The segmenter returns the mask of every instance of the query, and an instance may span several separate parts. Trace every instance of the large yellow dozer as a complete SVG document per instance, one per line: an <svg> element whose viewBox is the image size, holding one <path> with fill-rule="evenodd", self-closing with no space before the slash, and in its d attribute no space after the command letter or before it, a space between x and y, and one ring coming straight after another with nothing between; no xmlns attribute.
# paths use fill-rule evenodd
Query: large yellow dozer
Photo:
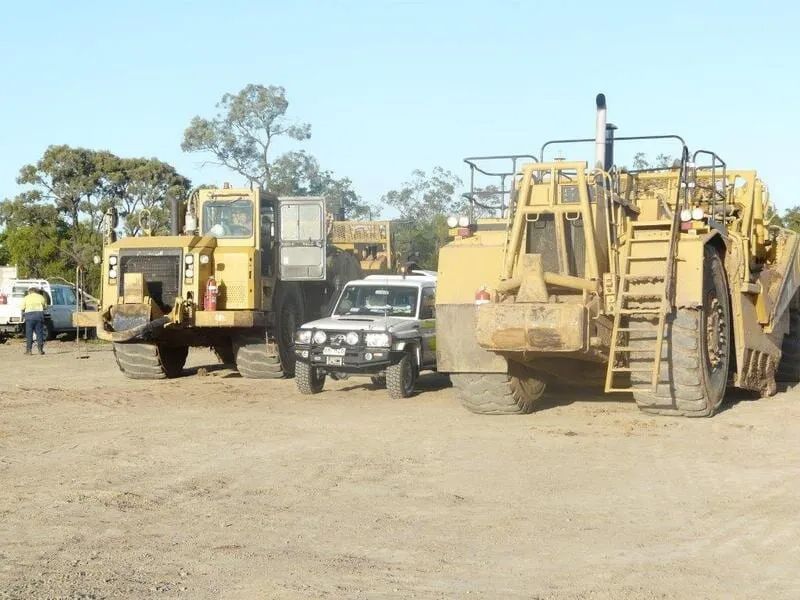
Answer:
<svg viewBox="0 0 800 600"><path fill-rule="evenodd" d="M330 243L339 249L353 253L359 261L361 268L365 274L383 274L396 272L398 268L398 262L395 250L393 246L393 236L397 223L388 221L333 221L330 237Z"/></svg>
<svg viewBox="0 0 800 600"><path fill-rule="evenodd" d="M511 168L491 170L478 159L468 160L473 172L499 176L501 185L488 186L504 218L485 220L453 231L456 239L440 250L437 298L437 346L439 370L450 373L454 386L464 405L476 414L515 414L532 412L548 384L594 384L608 392L630 392L644 412L688 416L710 416L718 409L728 386L752 390L766 396L776 393L776 380L796 381L800 376L799 235L770 223L773 214L765 185L753 170L732 170L713 151L690 151L679 136L616 137L613 125L606 123L605 97L597 97L597 131L594 139L558 140L558 145L595 142L595 167L589 167L585 161L543 160L551 141L546 143L537 160L504 157L516 164ZM613 165L614 143L656 139L675 141L681 157L668 167L628 171ZM481 206L482 194L474 185L468 197Z"/></svg>
<svg viewBox="0 0 800 600"><path fill-rule="evenodd" d="M226 186L219 189L201 189L194 192L187 203L182 232L177 206L173 204L172 235L116 238L117 217L112 211L105 216L106 241L102 258L102 300L99 312L78 314L76 321L95 318L98 336L113 342L117 365L127 377L145 379L173 377L182 372L190 346L212 347L222 362L235 365L243 376L251 378L275 378L294 373L295 359L293 345L295 330L304 322L323 315L346 282L362 275L355 257L328 244L329 223L322 198L296 197L280 198L258 189L236 189Z"/></svg>

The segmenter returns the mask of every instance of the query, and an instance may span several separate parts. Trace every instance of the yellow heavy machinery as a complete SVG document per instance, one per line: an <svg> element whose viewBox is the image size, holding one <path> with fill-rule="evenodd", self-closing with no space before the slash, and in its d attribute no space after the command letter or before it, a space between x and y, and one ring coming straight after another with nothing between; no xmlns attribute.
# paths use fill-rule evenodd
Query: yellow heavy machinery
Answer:
<svg viewBox="0 0 800 600"><path fill-rule="evenodd" d="M234 364L243 376L253 378L274 378L293 374L295 361L293 346L296 327L323 314L347 281L361 276L359 265L351 254L340 251L328 243L324 201L319 198L280 198L258 189L236 189L228 187L194 191L187 204L181 233L177 203L173 203L172 235L116 238L117 217L112 210L105 217L106 240L102 260L102 305L95 315L98 337L112 341L118 366L127 377L146 379L173 377L181 373L190 346L211 346L222 362ZM90 313L77 316L83 324Z"/></svg>
<svg viewBox="0 0 800 600"><path fill-rule="evenodd" d="M776 380L800 379L799 235L775 225L766 187L753 170L733 170L717 154L702 149L691 153L679 136L616 137L613 125L606 123L605 97L597 97L597 127L595 139L557 140L558 145L595 143L595 167L584 161L544 160L545 151L556 142L545 143L537 160L505 157L514 167L491 171L478 159L470 159L471 170L498 176L501 185L490 187L504 217L453 230L456 239L440 250L437 298L437 346L439 370L449 373L464 406L476 413L515 414L532 412L548 384L594 384L608 392L630 392L644 412L690 416L710 416L717 410L729 385L768 395L776 393ZM681 151L671 167L633 170L618 169L613 162L614 143L671 139ZM474 185L469 198L480 206L483 197Z"/></svg>
<svg viewBox="0 0 800 600"><path fill-rule="evenodd" d="M330 243L339 249L350 252L356 256L365 274L380 274L391 273L397 270L397 262L394 252L392 235L395 224L391 221L334 221L331 228Z"/></svg>

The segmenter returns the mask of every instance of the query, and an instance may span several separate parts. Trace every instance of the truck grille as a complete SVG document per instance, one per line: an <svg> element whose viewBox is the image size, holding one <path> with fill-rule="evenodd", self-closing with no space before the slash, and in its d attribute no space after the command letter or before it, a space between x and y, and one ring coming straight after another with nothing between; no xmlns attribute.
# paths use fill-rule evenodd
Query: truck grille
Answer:
<svg viewBox="0 0 800 600"><path fill-rule="evenodd" d="M147 294L166 314L171 311L176 298L180 295L181 271L181 261L182 253L180 249L147 249L143 250L121 252L119 257L120 271L119 294L121 295L124 288L125 277L126 273L142 273Z"/></svg>

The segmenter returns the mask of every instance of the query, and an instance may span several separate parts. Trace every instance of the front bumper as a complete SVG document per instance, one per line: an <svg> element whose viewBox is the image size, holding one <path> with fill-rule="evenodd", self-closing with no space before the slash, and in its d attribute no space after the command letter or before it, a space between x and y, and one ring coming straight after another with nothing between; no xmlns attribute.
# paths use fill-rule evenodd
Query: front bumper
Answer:
<svg viewBox="0 0 800 600"><path fill-rule="evenodd" d="M588 335L588 311L584 305L575 303L488 303L477 307L476 337L479 345L483 348L494 351L535 352L559 353L566 352L579 352L587 349Z"/></svg>
<svg viewBox="0 0 800 600"><path fill-rule="evenodd" d="M337 356L324 354L325 345L304 345L296 344L295 351L297 360L329 372L359 374L378 374L393 364L397 363L403 355L404 351L394 351L389 348L368 348L364 346L345 347L345 355Z"/></svg>

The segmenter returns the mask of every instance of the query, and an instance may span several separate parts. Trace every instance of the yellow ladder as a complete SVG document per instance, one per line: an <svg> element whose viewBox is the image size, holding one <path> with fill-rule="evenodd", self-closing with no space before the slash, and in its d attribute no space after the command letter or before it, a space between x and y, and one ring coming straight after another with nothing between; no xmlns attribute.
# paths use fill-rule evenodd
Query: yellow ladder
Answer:
<svg viewBox="0 0 800 600"><path fill-rule="evenodd" d="M618 286L605 386L605 392L630 392L634 388L632 383L627 387L616 385L615 378L616 374L649 373L653 392L655 392L659 379L666 319L672 308L671 295L677 237L676 219L669 221L631 222L628 231L625 256ZM646 329L631 328L627 322L631 316L658 318L653 347L631 347L629 332L651 333ZM652 363L640 366L631 364L631 352L652 357ZM632 284L649 284L646 290L638 291L631 289ZM626 339L628 343L620 343L620 338Z"/></svg>

